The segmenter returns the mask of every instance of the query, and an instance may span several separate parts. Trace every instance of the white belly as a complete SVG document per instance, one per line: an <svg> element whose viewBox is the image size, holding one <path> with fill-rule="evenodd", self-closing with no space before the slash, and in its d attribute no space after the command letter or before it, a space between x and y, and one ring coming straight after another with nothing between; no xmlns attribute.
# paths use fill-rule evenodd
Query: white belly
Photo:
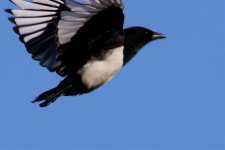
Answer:
<svg viewBox="0 0 225 150"><path fill-rule="evenodd" d="M89 89L93 89L98 87L102 85L113 78L114 75L121 69L123 65L123 61L124 57L123 54L124 46L122 46L117 48L110 50L109 49L107 54L106 54L104 59L102 60L91 59L88 63L81 68L78 72L81 76L81 79L84 85Z"/></svg>

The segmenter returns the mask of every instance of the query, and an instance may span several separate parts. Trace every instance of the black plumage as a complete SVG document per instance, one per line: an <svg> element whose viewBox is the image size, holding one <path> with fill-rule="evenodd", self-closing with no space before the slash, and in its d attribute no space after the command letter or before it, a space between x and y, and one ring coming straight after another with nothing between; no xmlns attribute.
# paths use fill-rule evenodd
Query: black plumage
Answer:
<svg viewBox="0 0 225 150"><path fill-rule="evenodd" d="M20 36L20 40L25 44L28 52L32 54L32 58L39 61L41 66L47 67L49 71L54 71L64 78L58 86L39 95L33 102L43 102L39 105L43 107L47 106L61 96L67 96L84 94L94 90L108 81L126 64L131 60L142 47L151 41L158 39L165 38L165 35L158 33L142 27L134 27L123 29L124 19L122 0L87 0L82 3L74 0L34 0L30 2L22 0L10 0L23 9L19 10L5 10L15 16L9 19L12 22L17 26L13 29Z"/></svg>

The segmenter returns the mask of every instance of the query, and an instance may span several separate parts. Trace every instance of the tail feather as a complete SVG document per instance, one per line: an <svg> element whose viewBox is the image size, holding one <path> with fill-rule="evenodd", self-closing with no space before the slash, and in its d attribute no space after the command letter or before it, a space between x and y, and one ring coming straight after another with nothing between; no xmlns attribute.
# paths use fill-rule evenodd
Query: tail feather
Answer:
<svg viewBox="0 0 225 150"><path fill-rule="evenodd" d="M32 103L41 102L43 102L40 105L40 107L46 107L52 103L54 103L57 99L58 98L64 94L65 88L57 87L52 89L51 89L39 95L36 99L32 101Z"/></svg>

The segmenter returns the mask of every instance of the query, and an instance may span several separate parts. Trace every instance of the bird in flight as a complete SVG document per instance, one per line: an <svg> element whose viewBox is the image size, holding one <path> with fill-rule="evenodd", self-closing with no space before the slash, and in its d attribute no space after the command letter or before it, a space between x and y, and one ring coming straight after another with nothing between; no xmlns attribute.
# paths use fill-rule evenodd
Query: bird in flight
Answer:
<svg viewBox="0 0 225 150"><path fill-rule="evenodd" d="M28 52L31 54L33 59L39 61L41 66L45 67L50 71L56 73L65 78L56 87L41 94L34 100L32 102L40 102L40 107L45 107L54 102L61 96L68 96L79 95L91 92L104 84L113 78L114 75L134 57L143 46L152 41L165 38L166 36L143 27L132 27L124 29L123 27L124 21L123 5L122 0L35 0L31 1L19 0L11 0L11 2L18 6L21 9L7 9L6 11L14 16L8 19L15 24L14 31L20 36L20 41L24 43Z"/></svg>

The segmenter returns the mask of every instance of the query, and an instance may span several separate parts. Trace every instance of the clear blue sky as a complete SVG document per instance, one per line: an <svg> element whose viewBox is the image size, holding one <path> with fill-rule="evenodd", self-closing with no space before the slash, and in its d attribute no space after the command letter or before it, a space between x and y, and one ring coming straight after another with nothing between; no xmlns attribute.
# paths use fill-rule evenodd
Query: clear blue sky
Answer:
<svg viewBox="0 0 225 150"><path fill-rule="evenodd" d="M23 45L19 42L18 37L12 30L13 25L6 20L9 15L2 11L7 8L15 8L8 0L0 0L0 35L1 49L0 62L1 66L0 73L1 80L0 87L1 92L0 111L0 150L224 150L224 95L225 91L224 86L224 63L224 5L224 0L139 0L124 0L126 19L125 27L136 25L144 26L168 35L167 39L152 43L145 47L132 62L123 69L111 82L92 93L77 97L63 97L49 107L44 109L30 103L38 94L57 85L61 78L53 73L49 73L46 69L39 66L37 62L33 61Z"/></svg>

